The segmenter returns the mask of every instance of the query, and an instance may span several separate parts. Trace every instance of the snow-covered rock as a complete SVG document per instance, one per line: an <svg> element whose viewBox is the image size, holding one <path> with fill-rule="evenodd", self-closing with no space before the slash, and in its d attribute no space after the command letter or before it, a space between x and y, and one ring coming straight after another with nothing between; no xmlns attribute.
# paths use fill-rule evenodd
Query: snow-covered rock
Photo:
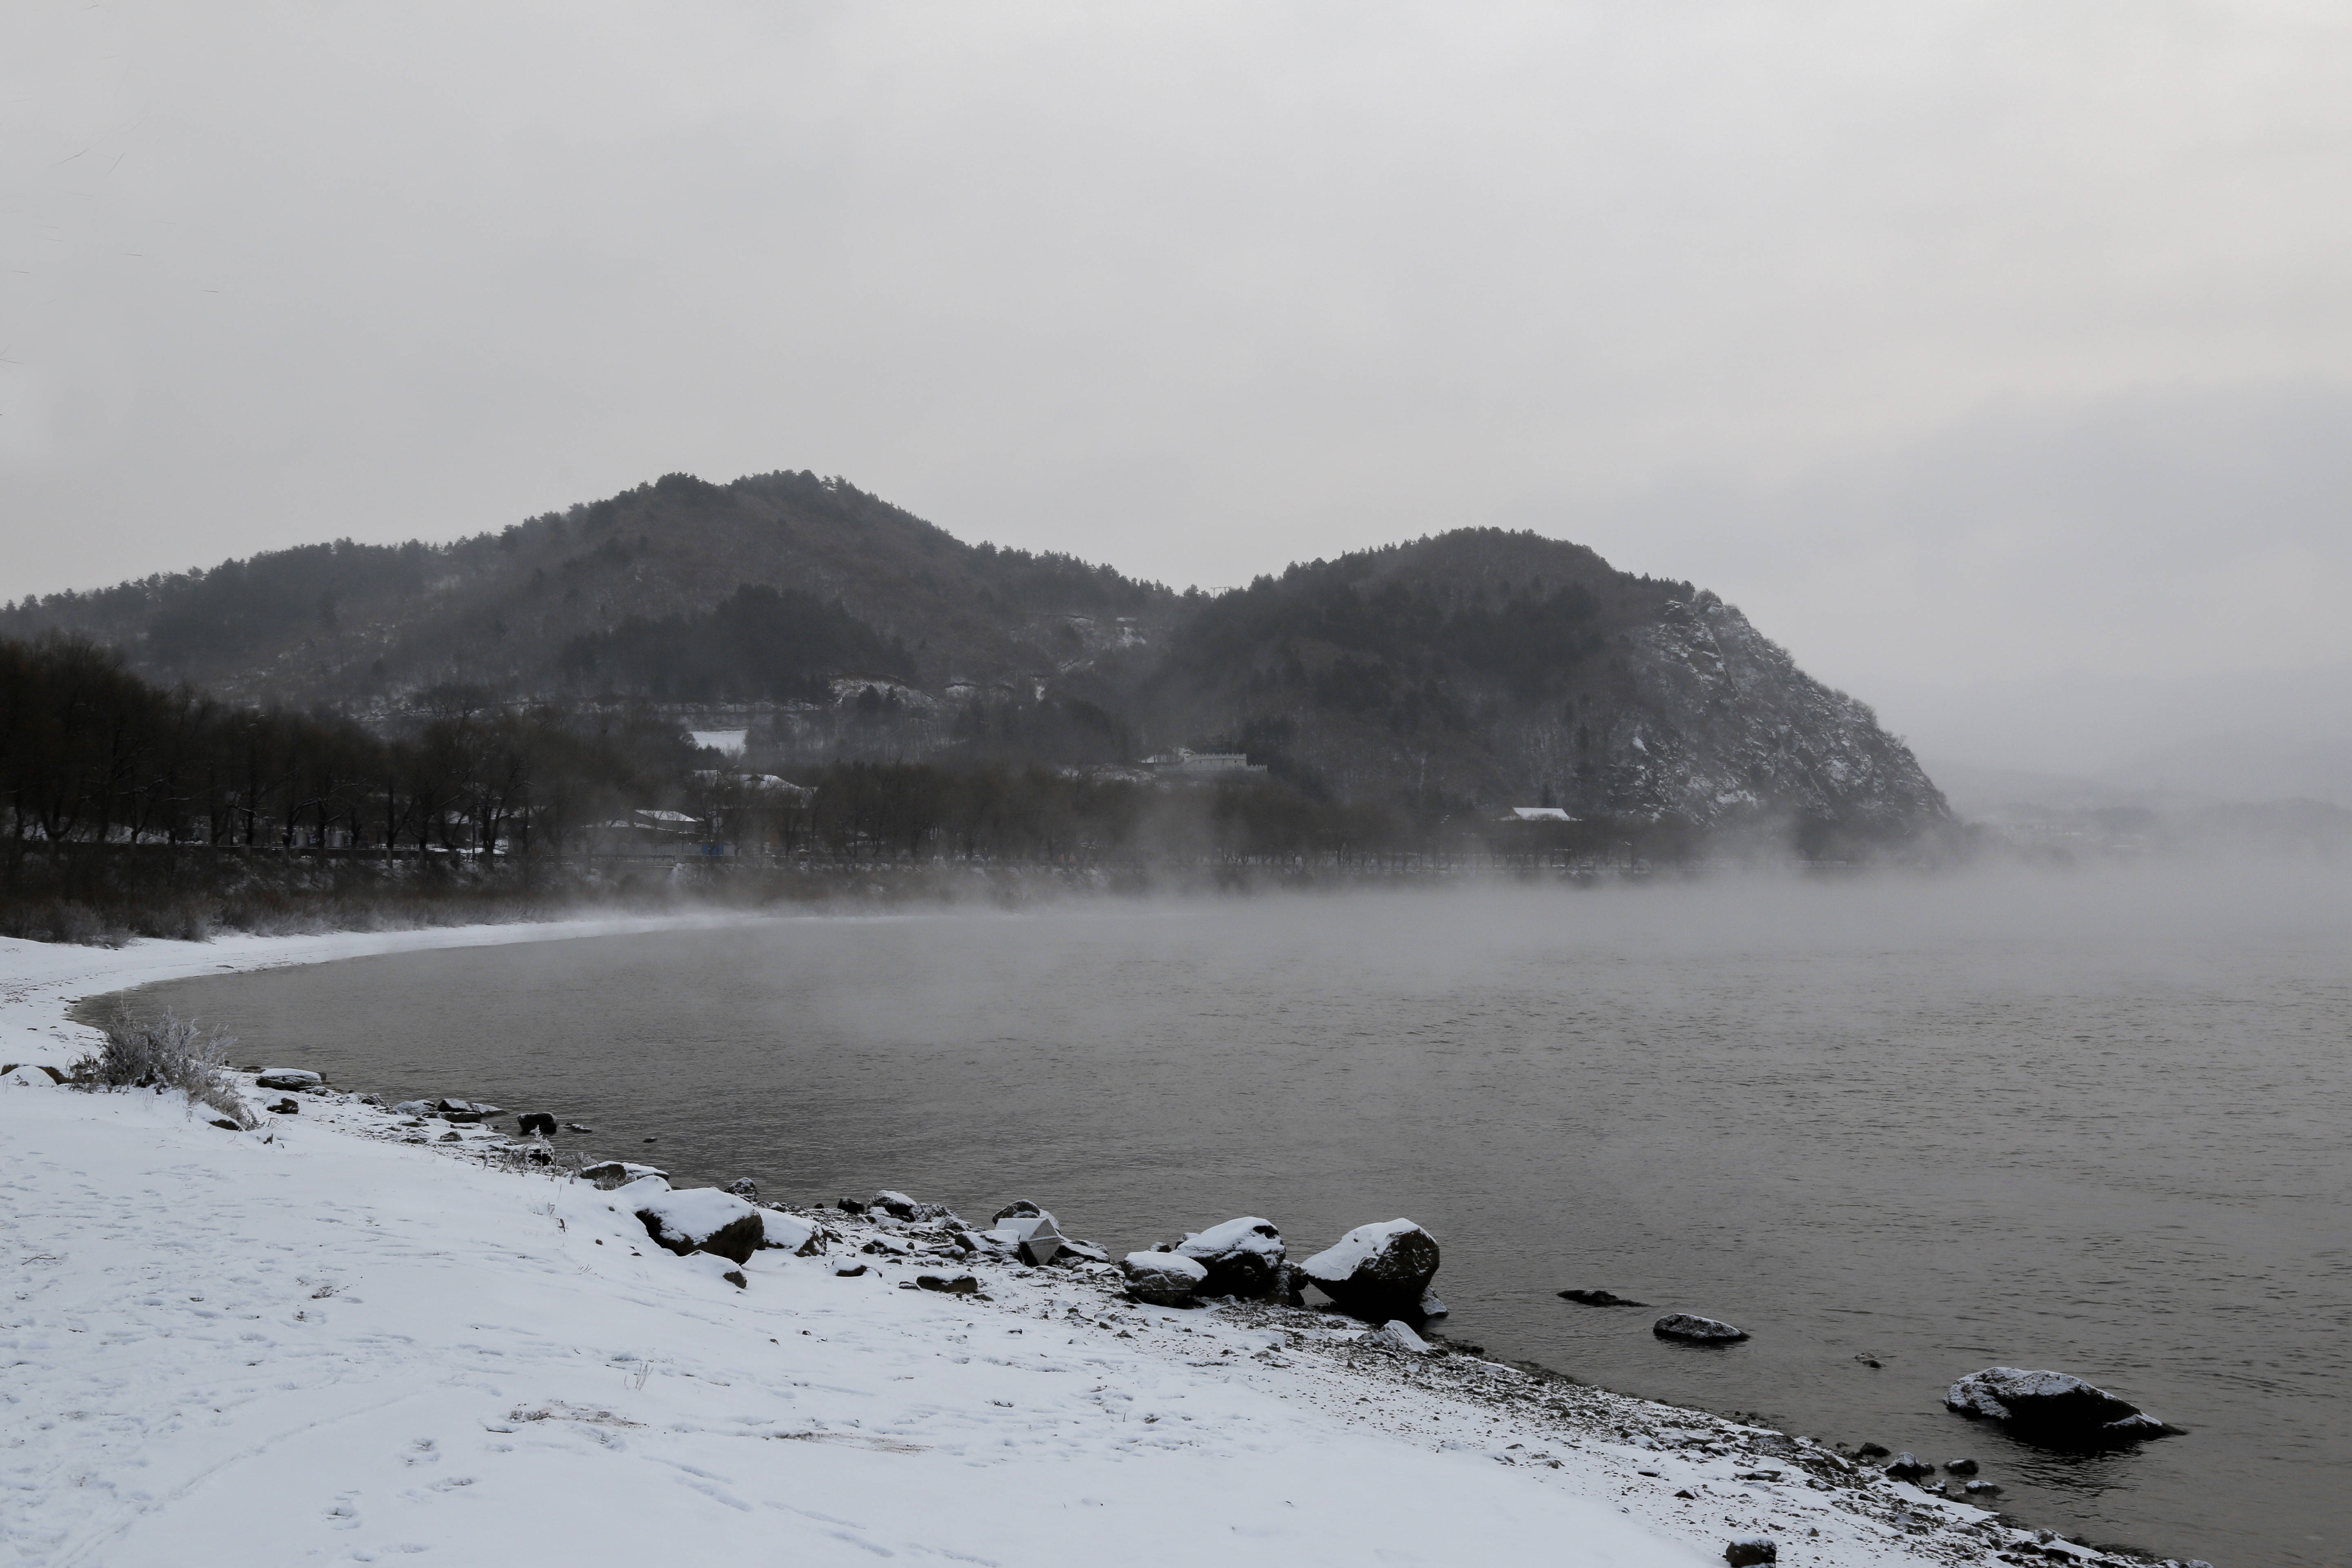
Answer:
<svg viewBox="0 0 2352 1568"><path fill-rule="evenodd" d="M758 1200L758 1191L756 1184L751 1178L743 1177L728 1184L724 1190L749 1202L756 1204Z"/></svg>
<svg viewBox="0 0 2352 1568"><path fill-rule="evenodd" d="M714 1187L667 1191L666 1182L662 1191L641 1191L639 1183L625 1189L632 1200L632 1210L656 1242L680 1256L700 1251L725 1258L740 1266L766 1241L763 1212L736 1196Z"/></svg>
<svg viewBox="0 0 2352 1568"><path fill-rule="evenodd" d="M1129 1293L1136 1300L1152 1304L1172 1307L1189 1305L1197 1298L1208 1272L1201 1263L1178 1252L1146 1251L1129 1254L1120 1264L1129 1282Z"/></svg>
<svg viewBox="0 0 2352 1568"><path fill-rule="evenodd" d="M405 1117L425 1118L438 1115L437 1107L432 1102L420 1100L412 1100L396 1103L392 1109L394 1114Z"/></svg>
<svg viewBox="0 0 2352 1568"><path fill-rule="evenodd" d="M760 1213L764 1237L762 1245L767 1248L784 1250L803 1258L822 1255L826 1249L825 1235L813 1223L773 1209L761 1209Z"/></svg>
<svg viewBox="0 0 2352 1568"><path fill-rule="evenodd" d="M257 1088L278 1090L299 1090L322 1086L323 1079L319 1073L308 1070L280 1068L268 1068L257 1076L256 1082Z"/></svg>
<svg viewBox="0 0 2352 1568"><path fill-rule="evenodd" d="M1173 1250L1202 1264L1206 1271L1202 1294L1262 1298L1276 1287L1285 1258L1285 1246L1278 1229L1269 1221L1254 1215L1234 1218L1188 1236Z"/></svg>
<svg viewBox="0 0 2352 1568"><path fill-rule="evenodd" d="M1917 1483L1932 1475L1934 1468L1931 1464L1919 1460L1911 1452L1906 1451L1897 1455L1885 1468L1885 1473L1895 1479Z"/></svg>
<svg viewBox="0 0 2352 1568"><path fill-rule="evenodd" d="M921 1205L909 1196L902 1193L887 1189L877 1191L869 1201L867 1207L882 1211L897 1218L911 1220L917 1217Z"/></svg>
<svg viewBox="0 0 2352 1568"><path fill-rule="evenodd" d="M1749 1338L1748 1332L1724 1321L1694 1314L1677 1312L1662 1317L1654 1323L1654 1331L1657 1336L1697 1343L1727 1343Z"/></svg>
<svg viewBox="0 0 2352 1568"><path fill-rule="evenodd" d="M965 1229L949 1215L950 1239L969 1250L982 1249L1016 1255L1022 1262L1035 1267L1076 1261L1108 1264L1113 1256L1104 1247L1061 1234L1054 1213L1023 1199L999 1210L988 1229Z"/></svg>
<svg viewBox="0 0 2352 1568"><path fill-rule="evenodd" d="M918 1275L915 1283L919 1289L938 1292L960 1295L971 1295L980 1293L980 1284L977 1279L968 1272L951 1275L926 1272Z"/></svg>
<svg viewBox="0 0 2352 1568"><path fill-rule="evenodd" d="M2048 1371L1992 1366L1956 1382L1946 1396L1947 1406L1968 1416L2002 1421L2021 1436L2061 1444L2116 1442L2175 1434L2179 1429L2076 1376Z"/></svg>
<svg viewBox="0 0 2352 1568"><path fill-rule="evenodd" d="M1408 1324L1399 1320L1392 1320L1365 1334L1362 1343L1367 1345L1409 1354L1427 1354L1431 1348L1427 1342Z"/></svg>
<svg viewBox="0 0 2352 1568"><path fill-rule="evenodd" d="M1013 1248L1022 1262L1033 1267L1050 1265L1064 1248L1066 1242L1059 1233L1052 1215L1041 1214L1005 1220L996 1226L991 1233Z"/></svg>
<svg viewBox="0 0 2352 1568"><path fill-rule="evenodd" d="M1727 1568L1755 1568L1759 1565L1777 1563L1777 1542L1769 1536L1759 1535L1736 1539L1727 1542L1723 1553Z"/></svg>
<svg viewBox="0 0 2352 1568"><path fill-rule="evenodd" d="M658 1168L621 1161L607 1161L583 1167L579 1174L601 1189L613 1190L649 1176L666 1178L668 1173Z"/></svg>
<svg viewBox="0 0 2352 1568"><path fill-rule="evenodd" d="M64 1075L57 1069L39 1064L9 1065L0 1075L0 1086L53 1088L64 1081Z"/></svg>
<svg viewBox="0 0 2352 1568"><path fill-rule="evenodd" d="M1381 1320L1421 1315L1420 1304L1441 1264L1436 1239L1411 1219L1402 1218L1351 1228L1335 1245L1307 1259L1300 1267L1307 1278L1344 1310L1358 1316Z"/></svg>

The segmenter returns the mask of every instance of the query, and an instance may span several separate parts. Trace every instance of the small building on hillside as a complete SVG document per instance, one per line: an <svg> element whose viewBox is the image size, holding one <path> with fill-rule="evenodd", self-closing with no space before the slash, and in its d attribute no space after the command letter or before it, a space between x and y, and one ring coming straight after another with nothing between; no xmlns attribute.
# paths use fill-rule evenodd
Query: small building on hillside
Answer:
<svg viewBox="0 0 2352 1568"><path fill-rule="evenodd" d="M1250 763L1244 752L1196 752L1185 748L1178 748L1174 752L1144 759L1146 763L1159 775L1185 777L1226 774L1258 774L1266 772L1265 765Z"/></svg>

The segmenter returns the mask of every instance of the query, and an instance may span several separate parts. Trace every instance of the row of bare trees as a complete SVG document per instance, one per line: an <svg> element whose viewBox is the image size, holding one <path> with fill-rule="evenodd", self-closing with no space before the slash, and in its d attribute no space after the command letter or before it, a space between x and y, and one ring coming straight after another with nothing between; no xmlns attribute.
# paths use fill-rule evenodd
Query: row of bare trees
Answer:
<svg viewBox="0 0 2352 1568"><path fill-rule="evenodd" d="M383 733L340 715L243 708L140 679L110 650L62 637L31 643L0 641L0 820L11 887L29 856L117 855L151 848L233 851L326 862L549 863L585 855L709 855L764 861L1003 861L1060 865L1255 863L1385 864L1398 857L1551 861L1632 853L1609 824L1498 826L1446 803L1340 803L1266 779L1170 790L1133 777L1043 765L832 762L792 782L722 765L692 747L674 719L653 713L506 707L458 689L426 696L423 713Z"/></svg>
<svg viewBox="0 0 2352 1568"><path fill-rule="evenodd" d="M163 689L127 671L117 655L82 640L0 641L0 824L16 862L31 847L147 846L420 855L546 851L557 855L583 843L602 822L674 788L692 755L676 728L649 720L582 723L552 712L457 705L385 736L341 716L236 708L186 689Z"/></svg>

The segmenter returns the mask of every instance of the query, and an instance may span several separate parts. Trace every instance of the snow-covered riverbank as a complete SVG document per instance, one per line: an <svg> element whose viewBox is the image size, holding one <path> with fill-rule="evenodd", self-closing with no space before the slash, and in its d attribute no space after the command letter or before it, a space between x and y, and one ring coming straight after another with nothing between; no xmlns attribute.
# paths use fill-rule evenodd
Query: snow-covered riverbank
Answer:
<svg viewBox="0 0 2352 1568"><path fill-rule="evenodd" d="M253 1133L226 1131L156 1096L0 1086L7 1300L0 1303L0 1562L47 1564L553 1560L634 1567L695 1558L835 1563L887 1556L1009 1564L1138 1562L1689 1564L1721 1562L1727 1540L1769 1535L1783 1563L2084 1560L1800 1441L1458 1354L1418 1358L1368 1345L1357 1325L1324 1313L1260 1306L1177 1311L1129 1304L1114 1269L978 1264L986 1301L901 1288L939 1261L890 1221L832 1214L834 1258L755 1254L738 1289L713 1258L672 1257L611 1195L584 1184L449 1158L470 1142L411 1144L395 1117L344 1097L310 1097ZM79 997L204 969L256 967L463 942L530 940L676 922L578 922L569 925L77 950L0 942L0 1061L67 1062L88 1038L63 1013ZM871 1265L862 1277L835 1274L843 1251ZM912 1257L859 1251L879 1234Z"/></svg>

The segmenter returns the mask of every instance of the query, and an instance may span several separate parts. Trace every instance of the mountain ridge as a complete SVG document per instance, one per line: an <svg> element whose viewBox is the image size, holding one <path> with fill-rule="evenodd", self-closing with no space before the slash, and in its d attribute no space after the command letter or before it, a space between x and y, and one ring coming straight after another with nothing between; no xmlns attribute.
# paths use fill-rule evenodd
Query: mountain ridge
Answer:
<svg viewBox="0 0 2352 1568"><path fill-rule="evenodd" d="M72 633L119 648L137 672L252 703L332 709L385 727L448 702L658 707L692 729L743 728L753 759L786 767L848 757L1133 766L1148 751L1236 749L1315 797L1554 805L1580 816L1675 818L1704 826L1790 816L1886 836L1948 821L1934 783L1864 704L1813 680L1734 607L1690 584L1620 573L1589 548L1532 533L1468 528L1291 566L1225 593L1179 592L1072 557L971 544L843 480L783 470L716 485L683 473L449 544L314 545L0 607L0 634Z"/></svg>

